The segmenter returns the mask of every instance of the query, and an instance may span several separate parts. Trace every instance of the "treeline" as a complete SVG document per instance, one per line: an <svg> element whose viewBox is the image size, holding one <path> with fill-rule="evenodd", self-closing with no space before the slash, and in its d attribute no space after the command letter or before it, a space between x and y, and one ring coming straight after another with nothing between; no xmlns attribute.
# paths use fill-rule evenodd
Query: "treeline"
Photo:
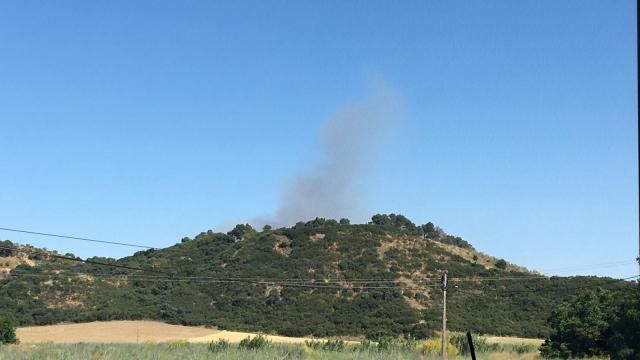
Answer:
<svg viewBox="0 0 640 360"><path fill-rule="evenodd" d="M446 233L439 227L430 222L418 226L401 214L375 214L372 218L371 224L391 227L398 230L412 235L416 235L433 240L463 248L473 249L472 245L460 237L450 235Z"/></svg>

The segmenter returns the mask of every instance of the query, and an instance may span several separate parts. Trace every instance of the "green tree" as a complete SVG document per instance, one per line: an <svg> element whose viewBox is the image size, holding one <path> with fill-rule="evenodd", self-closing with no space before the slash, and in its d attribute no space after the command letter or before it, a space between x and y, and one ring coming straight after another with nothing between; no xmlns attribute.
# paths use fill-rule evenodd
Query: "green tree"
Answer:
<svg viewBox="0 0 640 360"><path fill-rule="evenodd" d="M16 335L16 329L14 323L10 320L6 318L0 318L0 344L14 344L18 342Z"/></svg>
<svg viewBox="0 0 640 360"><path fill-rule="evenodd" d="M392 222L388 215L384 214L376 214L374 215L373 215L371 219L372 219L371 223L377 225L390 225L393 223Z"/></svg>
<svg viewBox="0 0 640 360"><path fill-rule="evenodd" d="M229 231L227 234L233 237L237 240L243 240L247 234L255 233L255 230L248 224L239 224L235 226L233 230Z"/></svg>
<svg viewBox="0 0 640 360"><path fill-rule="evenodd" d="M436 232L434 224L430 222L427 223L422 225L420 225L420 230L423 237L424 238L434 238L436 234Z"/></svg>
<svg viewBox="0 0 640 360"><path fill-rule="evenodd" d="M11 256L13 255L13 251L10 249L7 248L14 248L14 244L10 241L9 240L5 240L1 242L0 241L0 246L5 247L1 249L0 250L0 257L6 257Z"/></svg>
<svg viewBox="0 0 640 360"><path fill-rule="evenodd" d="M541 346L540 350L543 357L554 358L583 357L590 356L602 356L607 354L607 334L611 315L612 297L610 292L600 289L596 289L577 298L573 303L560 305L552 314L548 321L555 333Z"/></svg>
<svg viewBox="0 0 640 360"><path fill-rule="evenodd" d="M639 283L617 309L614 319L611 324L610 335L607 341L608 348L612 359L640 359L640 285Z"/></svg>

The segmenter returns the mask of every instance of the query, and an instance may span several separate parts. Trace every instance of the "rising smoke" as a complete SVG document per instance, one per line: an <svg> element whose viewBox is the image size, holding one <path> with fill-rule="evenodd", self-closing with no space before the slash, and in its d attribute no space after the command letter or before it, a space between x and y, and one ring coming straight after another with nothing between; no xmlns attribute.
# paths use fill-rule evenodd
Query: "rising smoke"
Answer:
<svg viewBox="0 0 640 360"><path fill-rule="evenodd" d="M325 157L324 162L308 171L294 175L286 184L280 206L274 215L256 217L250 223L255 226L269 224L275 227L286 226L318 217L338 219L342 217L361 220L365 218L367 211L367 199L364 181L378 161L378 156L384 145L399 123L401 106L399 94L388 86L379 84L373 87L368 97L357 103L344 107L324 122L319 131L319 141Z"/></svg>

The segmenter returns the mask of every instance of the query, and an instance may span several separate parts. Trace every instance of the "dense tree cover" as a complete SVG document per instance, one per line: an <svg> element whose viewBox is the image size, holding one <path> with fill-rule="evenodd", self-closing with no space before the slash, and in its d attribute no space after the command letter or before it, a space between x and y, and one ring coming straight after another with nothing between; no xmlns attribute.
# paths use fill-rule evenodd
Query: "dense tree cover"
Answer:
<svg viewBox="0 0 640 360"><path fill-rule="evenodd" d="M439 327L442 295L440 289L432 287L424 278L438 278L443 270L448 270L452 285L448 297L450 329L504 335L549 336L551 329L545 320L556 306L564 301L572 301L581 291L569 291L577 285L602 286L619 292L628 287L626 283L606 278L586 277L537 279L530 281L481 281L456 284L455 279L527 275L531 274L479 265L473 258L464 258L451 252L437 240L421 235L421 230L403 215L376 215L370 224L350 224L346 221L318 218L287 228L255 230L247 225L239 225L227 234L207 231L168 248L141 251L122 259L93 258L102 262L152 269L169 275L152 274L49 258L32 267L24 264L13 269L9 278L0 281L0 314L12 314L20 325L47 324L63 321L83 321L129 319L154 319L183 324L214 325L221 328L273 332L295 336L361 335L371 338L407 334L420 338L426 337ZM210 281L214 279L304 279L309 286L294 286L280 282ZM379 282L365 283L369 288L359 288L352 283L355 278L394 281L386 287L374 288ZM322 286L325 279L340 280L342 285L331 287ZM206 277L201 281L181 281L186 277ZM153 276L164 276L166 281L154 281ZM405 289L392 286L404 283Z"/></svg>
<svg viewBox="0 0 640 360"><path fill-rule="evenodd" d="M616 297L609 291L598 289L584 294L570 303L563 303L554 310L548 321L554 332L539 349L544 357L554 358L584 357L609 355L614 359L640 359L640 287L636 286L625 293L619 293Z"/></svg>

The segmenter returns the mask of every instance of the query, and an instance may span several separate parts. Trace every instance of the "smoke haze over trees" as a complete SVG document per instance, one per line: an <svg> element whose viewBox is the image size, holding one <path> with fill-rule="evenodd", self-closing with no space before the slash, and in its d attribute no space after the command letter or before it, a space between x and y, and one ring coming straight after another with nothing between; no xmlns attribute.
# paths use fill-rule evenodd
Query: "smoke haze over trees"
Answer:
<svg viewBox="0 0 640 360"><path fill-rule="evenodd" d="M369 95L363 100L340 109L331 117L325 121L319 131L318 137L324 157L324 161L307 171L296 174L287 181L281 197L281 203L273 215L257 216L249 222L258 228L267 224L277 227L294 225L297 221L312 219L316 217L337 218L363 218L367 212L367 198L362 181L375 167L376 156L396 126L400 123L401 113L401 97L395 90L385 84L379 84L371 89Z"/></svg>

